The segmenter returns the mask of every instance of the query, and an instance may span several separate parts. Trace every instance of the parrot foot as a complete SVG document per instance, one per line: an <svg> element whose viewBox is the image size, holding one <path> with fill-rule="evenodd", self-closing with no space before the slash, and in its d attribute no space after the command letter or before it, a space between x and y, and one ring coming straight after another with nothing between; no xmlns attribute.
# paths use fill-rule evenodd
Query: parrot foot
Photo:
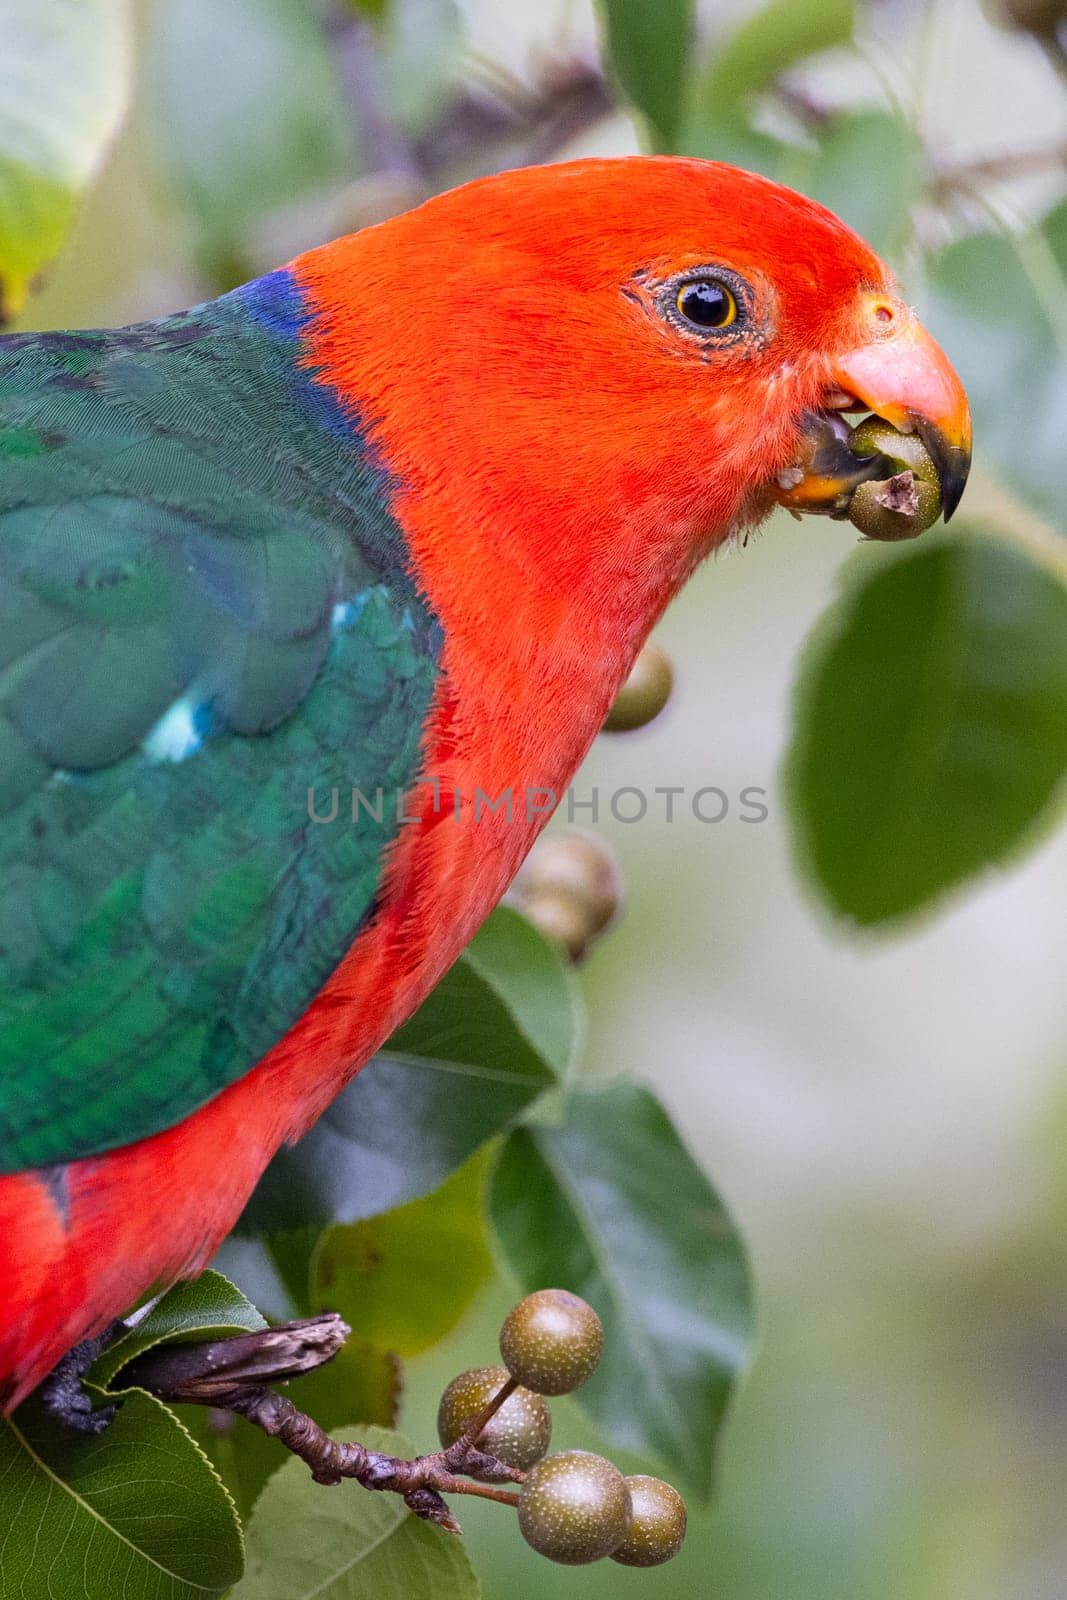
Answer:
<svg viewBox="0 0 1067 1600"><path fill-rule="evenodd" d="M75 1346L65 1355L39 1387L37 1393L45 1411L70 1431L91 1436L103 1432L113 1421L118 1409L113 1403L93 1410L92 1400L83 1387L83 1381L97 1358L119 1334L128 1331L127 1324L120 1320L109 1325L102 1333Z"/></svg>

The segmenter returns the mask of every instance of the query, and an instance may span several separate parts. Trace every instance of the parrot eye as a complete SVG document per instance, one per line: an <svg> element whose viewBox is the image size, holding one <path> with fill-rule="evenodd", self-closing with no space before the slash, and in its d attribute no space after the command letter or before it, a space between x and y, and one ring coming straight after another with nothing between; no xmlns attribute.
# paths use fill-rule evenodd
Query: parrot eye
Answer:
<svg viewBox="0 0 1067 1600"><path fill-rule="evenodd" d="M712 277L684 281L677 289L674 302L677 313L688 324L701 331L727 328L736 321L738 314L737 300L733 292L723 281Z"/></svg>
<svg viewBox="0 0 1067 1600"><path fill-rule="evenodd" d="M676 333L684 335L689 354L707 362L733 351L744 355L764 346L773 331L767 306L762 307L755 286L728 267L710 263L706 266L694 265L658 281L648 271L636 274L633 289L623 290L629 298L666 321Z"/></svg>

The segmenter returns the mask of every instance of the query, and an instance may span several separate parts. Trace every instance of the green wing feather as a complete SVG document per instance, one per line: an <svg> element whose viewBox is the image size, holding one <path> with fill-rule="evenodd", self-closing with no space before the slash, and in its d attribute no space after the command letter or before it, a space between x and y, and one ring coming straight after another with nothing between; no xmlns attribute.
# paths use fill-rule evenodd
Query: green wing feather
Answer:
<svg viewBox="0 0 1067 1600"><path fill-rule="evenodd" d="M349 421L299 365L299 304L283 273L179 318L113 333L0 338L0 1172L92 1155L170 1126L250 1069L303 1013L370 913L396 822L396 792L417 776L421 735L435 680L439 630L407 575L402 534L387 510L386 487ZM383 792L383 820L349 821L349 788ZM309 789L322 810L333 787L346 797L333 824L312 821Z"/></svg>

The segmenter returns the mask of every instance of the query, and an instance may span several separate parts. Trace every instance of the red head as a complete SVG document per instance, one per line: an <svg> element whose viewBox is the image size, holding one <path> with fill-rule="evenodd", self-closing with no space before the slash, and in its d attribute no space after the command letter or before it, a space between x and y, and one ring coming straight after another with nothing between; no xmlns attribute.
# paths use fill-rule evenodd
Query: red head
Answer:
<svg viewBox="0 0 1067 1600"><path fill-rule="evenodd" d="M966 406L951 368L900 300L892 276L874 252L827 210L767 180L718 164L678 158L581 162L505 173L439 196L415 211L303 257L294 268L322 312L314 354L326 377L352 399L401 485L398 507L430 589L462 588L447 627L500 628L501 605L520 604L550 636L576 622L634 646L697 560L738 526L758 520L773 503L776 476L795 456L807 413L850 395L889 417L966 446Z"/></svg>

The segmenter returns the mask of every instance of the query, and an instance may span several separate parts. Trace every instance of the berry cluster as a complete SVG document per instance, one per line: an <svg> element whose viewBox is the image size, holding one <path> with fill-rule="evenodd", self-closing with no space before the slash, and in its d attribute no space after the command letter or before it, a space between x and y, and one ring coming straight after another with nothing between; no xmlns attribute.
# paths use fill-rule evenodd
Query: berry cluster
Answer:
<svg viewBox="0 0 1067 1600"><path fill-rule="evenodd" d="M510 1469L509 1478L522 1484L517 1497L518 1524L527 1543L541 1554L562 1564L579 1565L607 1557L627 1566L651 1567L671 1559L683 1544L687 1515L681 1497L669 1484L648 1475L624 1476L608 1459L581 1449L547 1454L552 1421L544 1397L571 1393L589 1378L600 1360L605 1335L598 1315L584 1300L562 1289L547 1289L531 1294L512 1309L500 1330L502 1365L469 1370L454 1378L443 1394L438 1415L438 1432L444 1450L453 1451L463 1442L476 1456L467 1468L469 1475L497 1479L499 1463ZM484 1471L478 1471L478 1458L484 1457Z"/></svg>

